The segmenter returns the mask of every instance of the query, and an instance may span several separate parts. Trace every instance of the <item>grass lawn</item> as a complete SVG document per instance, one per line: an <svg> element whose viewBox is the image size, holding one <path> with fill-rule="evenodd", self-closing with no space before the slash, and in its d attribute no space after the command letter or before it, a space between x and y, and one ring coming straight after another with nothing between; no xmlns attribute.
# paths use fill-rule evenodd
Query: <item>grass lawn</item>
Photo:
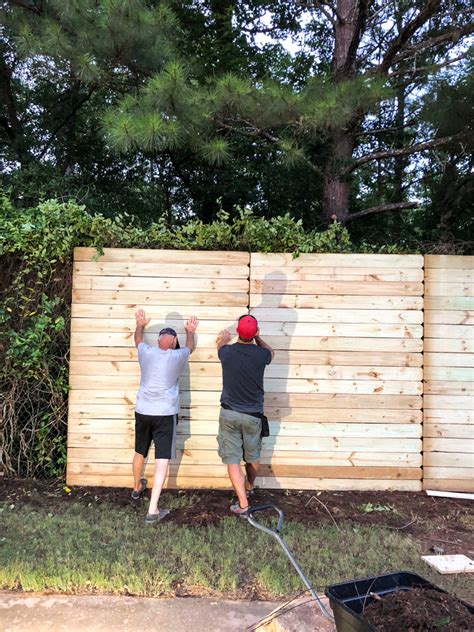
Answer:
<svg viewBox="0 0 474 632"><path fill-rule="evenodd" d="M159 524L145 525L146 500L122 506L107 502L96 502L97 496L91 496L89 502L69 500L62 504L55 499L32 497L27 494L19 500L4 499L0 506L0 587L4 589L21 589L30 591L93 592L149 596L182 595L212 595L230 598L250 598L287 599L303 591L304 587L276 540L252 527L244 520L233 516L223 517L214 524L187 524L167 518ZM319 592L330 583L393 571L412 570L463 598L472 599L472 575L440 576L420 560L422 545L419 540L402 531L375 524L359 524L355 521L303 522L291 520L284 525L283 536L306 575ZM185 514L188 508L203 500L205 494L164 492L162 505Z"/></svg>

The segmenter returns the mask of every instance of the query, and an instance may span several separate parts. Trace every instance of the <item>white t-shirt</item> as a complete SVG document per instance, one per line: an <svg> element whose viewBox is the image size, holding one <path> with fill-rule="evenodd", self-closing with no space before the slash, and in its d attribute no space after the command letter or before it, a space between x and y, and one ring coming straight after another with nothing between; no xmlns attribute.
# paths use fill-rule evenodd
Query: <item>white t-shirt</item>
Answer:
<svg viewBox="0 0 474 632"><path fill-rule="evenodd" d="M178 379L185 367L190 354L189 348L163 350L158 347L153 347L143 342L138 345L138 355L141 371L141 379L135 408L136 412L147 415L173 415L179 412L179 390Z"/></svg>

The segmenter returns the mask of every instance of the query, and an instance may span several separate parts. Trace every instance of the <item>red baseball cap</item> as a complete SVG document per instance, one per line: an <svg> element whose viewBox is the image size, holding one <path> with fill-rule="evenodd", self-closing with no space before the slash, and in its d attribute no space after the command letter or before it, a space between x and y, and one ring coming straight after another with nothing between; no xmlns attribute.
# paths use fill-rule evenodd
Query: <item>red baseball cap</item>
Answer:
<svg viewBox="0 0 474 632"><path fill-rule="evenodd" d="M239 336L244 339L250 339L254 338L257 333L258 329L258 323L255 317L249 315L245 315L239 318L237 326L237 332Z"/></svg>

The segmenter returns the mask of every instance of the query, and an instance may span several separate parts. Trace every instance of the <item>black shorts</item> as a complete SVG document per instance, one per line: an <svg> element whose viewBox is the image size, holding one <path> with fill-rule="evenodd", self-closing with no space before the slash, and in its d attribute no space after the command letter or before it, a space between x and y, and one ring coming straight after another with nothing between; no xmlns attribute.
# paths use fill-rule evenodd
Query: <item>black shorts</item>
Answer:
<svg viewBox="0 0 474 632"><path fill-rule="evenodd" d="M147 456L152 440L155 446L155 459L176 459L176 435L177 415L155 416L142 414L135 411L135 451L145 457Z"/></svg>

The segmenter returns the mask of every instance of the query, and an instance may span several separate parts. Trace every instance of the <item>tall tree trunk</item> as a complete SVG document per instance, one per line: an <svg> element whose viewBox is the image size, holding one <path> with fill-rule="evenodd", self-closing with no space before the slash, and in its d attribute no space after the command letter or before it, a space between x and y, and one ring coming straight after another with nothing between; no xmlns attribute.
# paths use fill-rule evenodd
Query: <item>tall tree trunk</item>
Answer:
<svg viewBox="0 0 474 632"><path fill-rule="evenodd" d="M328 224L333 218L343 223L347 220L349 213L349 206L350 184L349 180L341 175L340 165L344 164L351 159L354 146L354 135L345 130L341 130L333 134L331 152L332 154L330 163L325 170L323 181L323 220Z"/></svg>
<svg viewBox="0 0 474 632"><path fill-rule="evenodd" d="M354 123L345 127L334 131L330 140L330 156L323 179L323 220L329 222L334 215L343 223L347 220L349 213L350 180L343 175L344 168L351 159L355 144ZM370 0L338 0L336 10L337 14L334 25L335 42L332 63L332 80L337 83L352 79L356 73L356 56L361 37L364 30L367 16L367 10Z"/></svg>

